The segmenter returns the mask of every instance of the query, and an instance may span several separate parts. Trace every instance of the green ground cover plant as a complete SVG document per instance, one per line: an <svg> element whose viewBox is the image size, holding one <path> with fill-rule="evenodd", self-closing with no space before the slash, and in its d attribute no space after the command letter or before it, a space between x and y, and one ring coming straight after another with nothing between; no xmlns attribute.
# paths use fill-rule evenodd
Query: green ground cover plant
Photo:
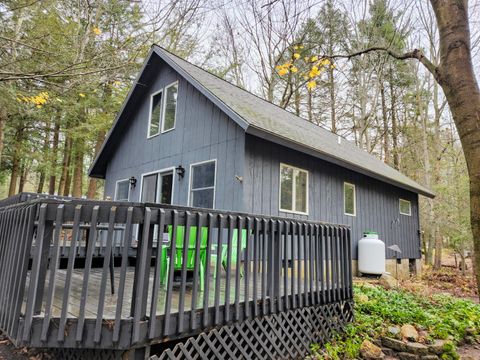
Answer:
<svg viewBox="0 0 480 360"><path fill-rule="evenodd" d="M429 338L442 339L452 339L452 347L442 356L445 360L458 358L455 351L454 345L463 340L468 333L480 335L480 305L469 300L456 298L448 295L437 295L427 296L402 290L387 290L379 286L367 284L354 286L355 312L355 321L347 326L344 333L338 335L328 343L322 345L313 343L311 347L313 359L323 359L334 360L359 358L359 352L362 341L366 339L371 340L378 339L385 335L389 326L410 324L429 333Z"/></svg>

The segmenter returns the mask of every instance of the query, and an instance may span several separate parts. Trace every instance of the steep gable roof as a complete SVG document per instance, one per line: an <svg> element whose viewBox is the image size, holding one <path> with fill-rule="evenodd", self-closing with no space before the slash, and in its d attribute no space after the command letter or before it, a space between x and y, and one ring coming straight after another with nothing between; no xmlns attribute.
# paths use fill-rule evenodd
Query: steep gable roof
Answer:
<svg viewBox="0 0 480 360"><path fill-rule="evenodd" d="M434 193L348 141L259 97L232 84L178 57L159 47L154 45L151 50L221 109L248 133L265 139L323 159L360 173L417 193L430 197L434 197ZM98 176L100 159L111 141L111 134L119 122L119 118L112 129L94 163L90 172L90 176Z"/></svg>

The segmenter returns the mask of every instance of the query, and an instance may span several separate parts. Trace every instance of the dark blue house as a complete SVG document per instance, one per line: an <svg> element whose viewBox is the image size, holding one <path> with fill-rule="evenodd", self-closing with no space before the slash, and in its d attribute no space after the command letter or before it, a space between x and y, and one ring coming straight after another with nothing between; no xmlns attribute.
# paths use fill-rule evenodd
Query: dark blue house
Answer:
<svg viewBox="0 0 480 360"><path fill-rule="evenodd" d="M387 246L398 244L402 251L401 268L407 272L415 270L421 256L418 195L434 197L432 192L346 140L215 76L155 45L151 50L104 144L90 170L90 176L105 179L105 196L115 200L144 201L327 221L351 226L354 246L353 255L356 259L356 242L365 230L376 230ZM388 249L387 258L394 259L394 254ZM387 268L396 262L387 261Z"/></svg>

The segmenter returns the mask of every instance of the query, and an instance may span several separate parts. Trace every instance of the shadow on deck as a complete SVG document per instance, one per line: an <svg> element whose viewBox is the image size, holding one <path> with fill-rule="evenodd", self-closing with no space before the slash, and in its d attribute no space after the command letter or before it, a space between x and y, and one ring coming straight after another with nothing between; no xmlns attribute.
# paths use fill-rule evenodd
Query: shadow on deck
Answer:
<svg viewBox="0 0 480 360"><path fill-rule="evenodd" d="M36 198L31 193L0 203L0 257L0 327L17 346L58 348L71 353L80 349L108 350L117 355L130 349L147 347L157 344L177 344L162 354L164 358L217 357L269 358L274 357L287 358L307 354L309 342L325 340L352 318L352 285L350 231L347 226L256 215L164 205L67 199ZM299 341L292 341L292 334Z"/></svg>

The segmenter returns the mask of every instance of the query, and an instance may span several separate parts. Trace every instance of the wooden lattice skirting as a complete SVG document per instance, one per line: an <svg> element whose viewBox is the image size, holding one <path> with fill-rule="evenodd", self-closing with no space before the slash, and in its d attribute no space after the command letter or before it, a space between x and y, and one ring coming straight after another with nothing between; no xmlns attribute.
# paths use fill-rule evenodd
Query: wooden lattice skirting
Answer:
<svg viewBox="0 0 480 360"><path fill-rule="evenodd" d="M342 331L345 325L353 320L353 301L343 301L335 303L286 311L220 327L187 339L182 342L178 342L173 349L168 349L159 354L150 356L150 360L203 359L256 359L302 359L308 354L311 343L325 343L336 333ZM67 349L50 349L52 356L61 359L126 359L126 353L121 351Z"/></svg>
<svg viewBox="0 0 480 360"><path fill-rule="evenodd" d="M151 356L151 360L180 359L293 359L304 358L309 352L310 344L315 343L322 343L327 341L337 332L342 331L345 325L353 319L353 301L344 301L337 303L308 307L287 311L221 327L188 339L184 342L178 344L172 349L165 350L162 354Z"/></svg>

